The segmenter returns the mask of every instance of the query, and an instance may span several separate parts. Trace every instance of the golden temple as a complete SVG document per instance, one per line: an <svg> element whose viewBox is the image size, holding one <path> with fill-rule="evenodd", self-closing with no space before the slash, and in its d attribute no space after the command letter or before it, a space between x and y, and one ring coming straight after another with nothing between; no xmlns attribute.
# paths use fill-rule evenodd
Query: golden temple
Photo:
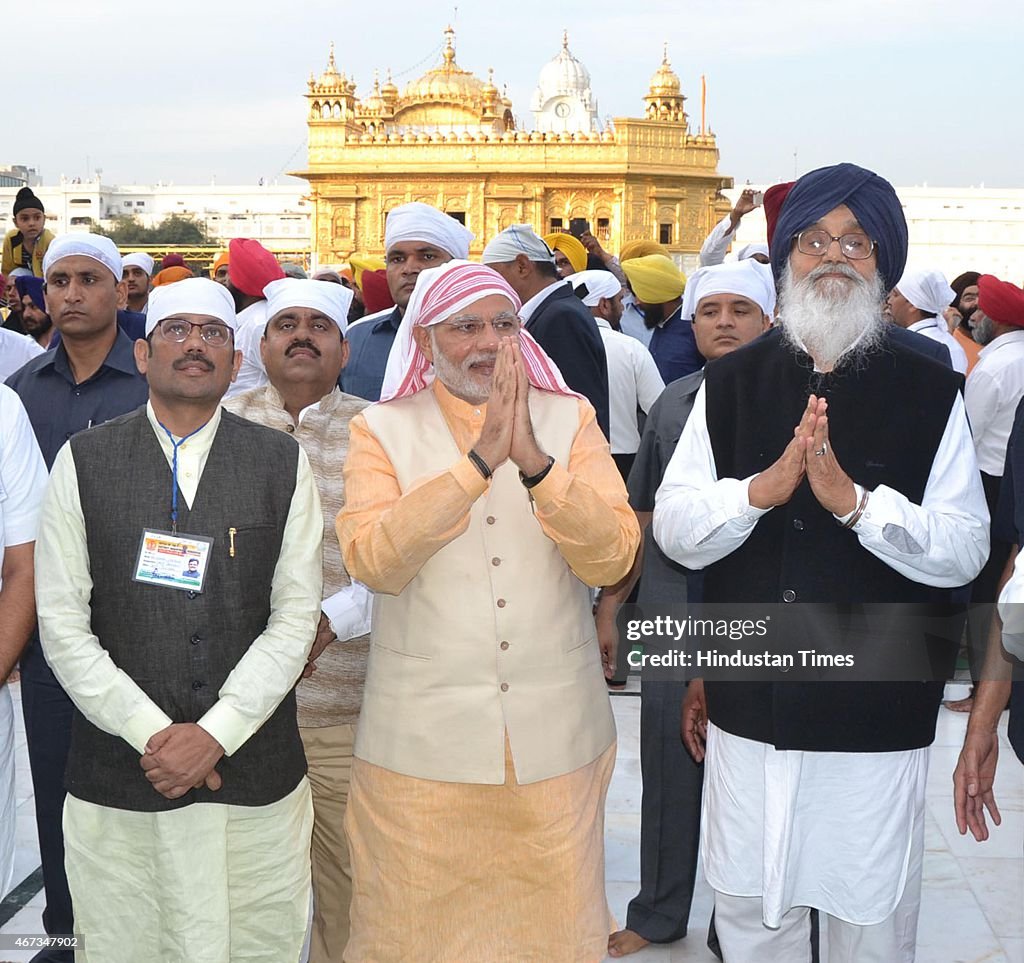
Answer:
<svg viewBox="0 0 1024 963"><path fill-rule="evenodd" d="M643 118L614 118L601 126L587 69L571 54L565 34L560 53L543 68L532 104L535 130L518 129L510 100L494 83L492 69L486 82L457 64L454 31L447 27L440 63L400 92L389 72L383 85L376 76L369 96L358 98L356 83L337 70L332 43L325 71L308 81L308 168L294 173L310 182L313 209L312 248L318 262L342 262L355 251L382 255L387 211L409 201L423 201L451 214L476 234L470 257L478 256L489 239L513 223L530 223L540 234L567 227L571 218L585 218L608 251L617 252L625 241L642 238L659 241L677 255L695 254L710 229L730 208L719 189L732 186L732 179L717 172L719 154L713 132L691 132L679 79L666 56L650 82Z"/></svg>

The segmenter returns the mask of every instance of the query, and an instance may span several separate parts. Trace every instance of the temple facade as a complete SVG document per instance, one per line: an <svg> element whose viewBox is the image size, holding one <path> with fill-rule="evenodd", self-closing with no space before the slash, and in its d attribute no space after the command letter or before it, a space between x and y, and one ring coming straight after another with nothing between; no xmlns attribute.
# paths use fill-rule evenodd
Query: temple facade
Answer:
<svg viewBox="0 0 1024 963"><path fill-rule="evenodd" d="M587 70L569 51L567 36L555 58L543 68L533 102L536 130L519 130L509 96L496 86L492 69L486 81L457 65L454 30L447 28L440 63L400 91L388 75L383 85L376 76L369 94L360 98L355 82L337 68L332 47L324 72L308 81L308 166L294 174L309 181L312 213L312 249L318 262L339 263L355 252L383 254L384 223L390 209L410 201L423 201L451 214L477 235L470 254L476 257L490 238L513 223L530 223L540 234L567 227L571 218L585 218L606 249L617 251L625 241L641 238L659 241L682 260L696 253L710 228L730 209L720 190L732 186L732 178L718 174L718 152L713 132L691 130L681 86L666 54L645 95L643 117L610 119L600 124Z"/></svg>

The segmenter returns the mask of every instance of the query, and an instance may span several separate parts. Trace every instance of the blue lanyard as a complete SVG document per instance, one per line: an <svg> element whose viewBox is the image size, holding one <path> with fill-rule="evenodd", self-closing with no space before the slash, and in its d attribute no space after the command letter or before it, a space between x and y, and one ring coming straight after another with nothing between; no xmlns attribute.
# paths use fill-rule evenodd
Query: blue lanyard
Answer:
<svg viewBox="0 0 1024 963"><path fill-rule="evenodd" d="M178 500L178 449L188 440L204 428L208 422L200 426L176 442L172 433L162 422L157 422L167 435L172 445L173 450L172 461L172 488L171 511L170 515L172 532L177 534Z"/></svg>

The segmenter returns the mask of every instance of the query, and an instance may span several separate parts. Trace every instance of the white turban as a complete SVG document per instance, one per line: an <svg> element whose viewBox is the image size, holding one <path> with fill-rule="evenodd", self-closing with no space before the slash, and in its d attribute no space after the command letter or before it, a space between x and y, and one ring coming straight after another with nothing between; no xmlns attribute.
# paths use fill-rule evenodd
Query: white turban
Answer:
<svg viewBox="0 0 1024 963"><path fill-rule="evenodd" d="M945 308L951 304L956 296L955 291L951 288L942 272L935 270L906 270L895 287L901 295L917 309L941 317Z"/></svg>
<svg viewBox="0 0 1024 963"><path fill-rule="evenodd" d="M43 259L42 268L44 277L48 274L51 267L60 259L71 256L85 256L103 264L114 276L117 282L122 281L123 265L121 256L114 242L105 236L88 233L70 233L58 236L50 244Z"/></svg>
<svg viewBox="0 0 1024 963"><path fill-rule="evenodd" d="M736 260L740 261L751 258L756 254L760 254L767 258L769 257L769 249L767 244L760 242L756 242L745 245L739 249L736 256Z"/></svg>
<svg viewBox="0 0 1024 963"><path fill-rule="evenodd" d="M397 243L415 241L429 243L443 250L456 259L464 259L468 257L470 243L476 236L454 218L429 205L419 202L412 202L396 207L388 213L385 225L385 252Z"/></svg>
<svg viewBox="0 0 1024 963"><path fill-rule="evenodd" d="M611 299L622 291L622 282L610 272L602 270L587 270L570 275L566 279L586 307L596 307L602 298ZM585 291L580 290L585 287Z"/></svg>
<svg viewBox="0 0 1024 963"><path fill-rule="evenodd" d="M272 281L265 286L263 293L267 300L267 309L266 314L268 321L282 311L290 308L303 307L318 311L333 321L344 335L347 329L348 312L353 298L352 291L339 284L327 283L312 279L286 278Z"/></svg>
<svg viewBox="0 0 1024 963"><path fill-rule="evenodd" d="M684 320L692 320L702 299L714 295L729 294L746 298L759 306L764 313L770 316L774 313L776 295L770 267L747 258L741 261L729 262L701 268L689 277L684 295L681 315Z"/></svg>
<svg viewBox="0 0 1024 963"><path fill-rule="evenodd" d="M554 255L551 249L543 239L537 235L531 226L527 224L513 225L501 232L487 244L483 251L481 261L485 264L512 262L519 254L525 254L529 260L554 263Z"/></svg>
<svg viewBox="0 0 1024 963"><path fill-rule="evenodd" d="M122 261L125 268L129 266L135 266L141 268L148 276L152 277L155 264L154 260L150 255L143 252L133 252L123 257Z"/></svg>
<svg viewBox="0 0 1024 963"><path fill-rule="evenodd" d="M158 287L150 293L144 334L149 335L159 322L167 318L187 314L203 315L216 318L235 330L236 324L234 301L226 286L207 278L194 277Z"/></svg>

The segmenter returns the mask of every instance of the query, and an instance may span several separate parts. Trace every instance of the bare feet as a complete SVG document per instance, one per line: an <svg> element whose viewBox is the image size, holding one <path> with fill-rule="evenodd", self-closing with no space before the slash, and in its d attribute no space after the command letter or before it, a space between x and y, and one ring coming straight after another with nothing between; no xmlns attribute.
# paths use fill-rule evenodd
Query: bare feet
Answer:
<svg viewBox="0 0 1024 963"><path fill-rule="evenodd" d="M614 958L620 958L636 952L648 945L649 941L633 931L628 929L623 929L610 935L608 942L608 955Z"/></svg>
<svg viewBox="0 0 1024 963"><path fill-rule="evenodd" d="M973 694L966 698L953 701L947 701L942 704L951 711L962 713L970 713L973 706Z"/></svg>

